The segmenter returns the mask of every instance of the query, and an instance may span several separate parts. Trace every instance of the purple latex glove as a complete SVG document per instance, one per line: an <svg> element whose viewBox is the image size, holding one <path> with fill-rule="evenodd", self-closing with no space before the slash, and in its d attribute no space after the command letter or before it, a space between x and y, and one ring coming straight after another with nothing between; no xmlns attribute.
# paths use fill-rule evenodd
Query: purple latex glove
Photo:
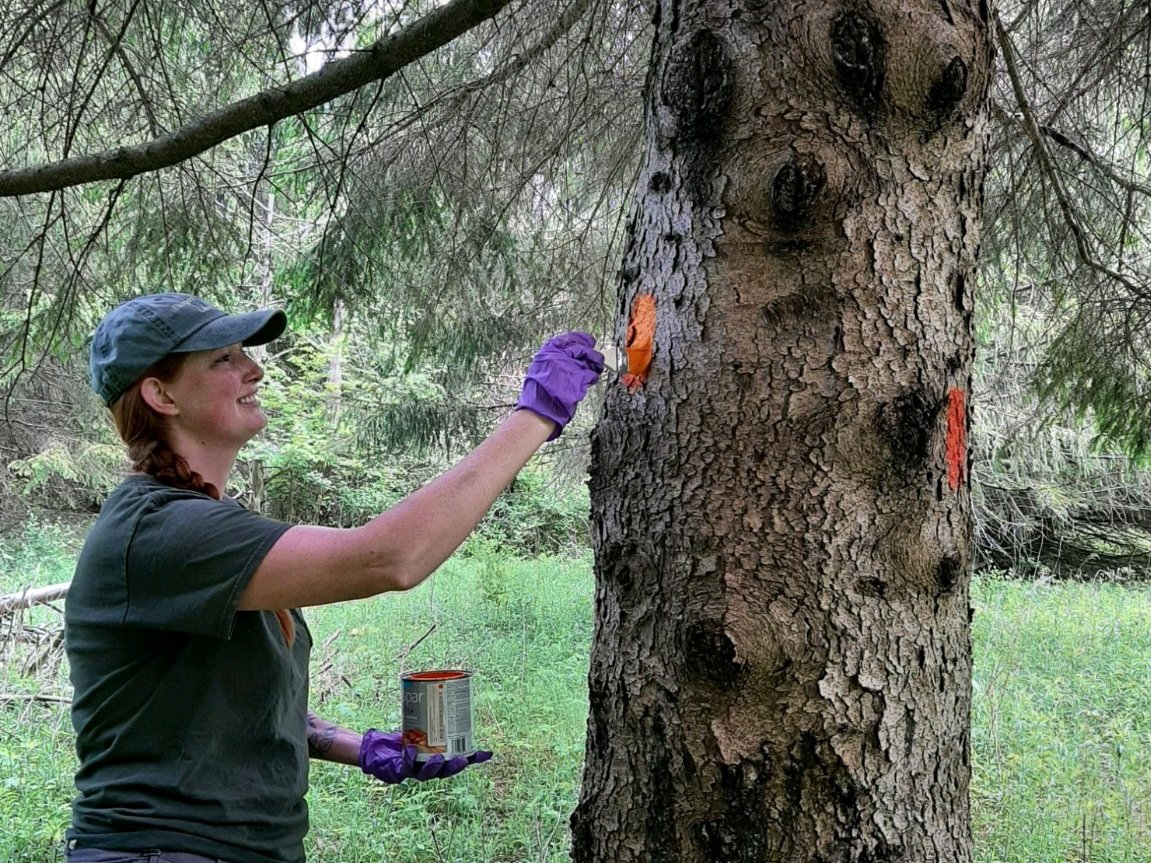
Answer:
<svg viewBox="0 0 1151 863"><path fill-rule="evenodd" d="M489 760L493 756L490 751L477 751L470 755L458 755L446 758L442 755L433 755L427 761L416 762L417 747L413 745L402 745L400 732L381 732L371 728L363 734L359 754L359 765L363 772L389 784L396 784L408 778L424 781L437 778L445 778L458 773L468 766Z"/></svg>
<svg viewBox="0 0 1151 863"><path fill-rule="evenodd" d="M604 368L604 356L594 349L595 341L591 335L580 332L570 332L555 337L545 343L535 355L527 373L516 410L526 409L555 422L557 427L549 437L549 441L558 438L574 414L576 407L586 394L589 387L597 381Z"/></svg>

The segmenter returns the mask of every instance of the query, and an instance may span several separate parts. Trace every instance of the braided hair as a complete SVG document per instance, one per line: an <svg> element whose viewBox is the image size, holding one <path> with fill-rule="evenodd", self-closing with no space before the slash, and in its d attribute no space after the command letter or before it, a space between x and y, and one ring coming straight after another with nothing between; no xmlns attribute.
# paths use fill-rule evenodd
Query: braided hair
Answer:
<svg viewBox="0 0 1151 863"><path fill-rule="evenodd" d="M150 475L169 486L198 492L219 500L222 496L220 490L191 468L185 458L171 448L168 442L163 418L151 409L141 394L139 380L150 377L169 382L177 375L187 354L169 354L145 371L140 377L111 407L112 417L118 433L126 445L133 470ZM286 610L275 610L286 644L290 645L294 642L295 629L291 614Z"/></svg>

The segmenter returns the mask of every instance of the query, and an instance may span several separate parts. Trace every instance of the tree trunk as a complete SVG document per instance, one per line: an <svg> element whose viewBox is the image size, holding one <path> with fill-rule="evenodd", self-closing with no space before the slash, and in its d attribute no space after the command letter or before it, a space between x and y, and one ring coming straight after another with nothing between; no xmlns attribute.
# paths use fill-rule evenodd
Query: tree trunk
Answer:
<svg viewBox="0 0 1151 863"><path fill-rule="evenodd" d="M971 531L966 436L972 353L972 295L982 201L986 98L992 60L986 4L977 0L798 2L661 0L646 98L646 155L621 278L620 332L638 344L643 335L625 324L640 294L655 296L656 322L648 379L612 388L593 438L592 495L597 587L585 777L572 828L576 863L646 861L890 861L962 863L971 859L969 732L970 695L969 584Z"/></svg>

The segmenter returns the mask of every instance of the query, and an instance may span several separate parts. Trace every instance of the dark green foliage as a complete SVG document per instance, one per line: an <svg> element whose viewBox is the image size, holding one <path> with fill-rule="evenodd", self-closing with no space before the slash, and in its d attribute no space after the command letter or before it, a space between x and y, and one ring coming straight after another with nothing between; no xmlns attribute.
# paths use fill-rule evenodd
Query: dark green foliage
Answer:
<svg viewBox="0 0 1151 863"><path fill-rule="evenodd" d="M1013 352L1024 341L1033 349L1027 358L1038 394L1079 415L1098 432L1100 440L1145 460L1151 433L1144 405L1150 392L1146 332L1151 310L1151 272L1148 254L1151 197L1147 183L1151 106L1144 87L1131 84L1144 79L1151 59L1151 22L1144 3L1083 0L1075 3L1014 3L998 8L1015 63L1013 76L1002 70L993 93L994 125L987 190L981 281L976 319L997 319L1001 324L996 340ZM1043 316L1043 332L1015 331L1017 309L1029 316Z"/></svg>
<svg viewBox="0 0 1151 863"><path fill-rule="evenodd" d="M586 487L557 477L547 470L530 468L522 472L500 497L478 528L477 535L481 541L493 544L501 553L522 557L533 557L541 555L565 555L576 556L586 553L590 543L588 532L589 504Z"/></svg>
<svg viewBox="0 0 1151 863"><path fill-rule="evenodd" d="M233 309L275 303L287 306L294 329L331 325L343 314L377 363L427 376L429 397L416 408L387 404L377 420L364 413L360 440L389 440L412 430L416 448L479 433L486 406L506 404L508 390L541 340L567 328L604 332L617 238L613 233L637 154L630 108L638 108L647 36L634 9L591 2L530 2L497 24L480 27L387 80L275 125L233 138L172 170L58 194L0 201L0 292L7 315L0 330L3 367L26 373L44 352L58 351L79 359L95 320L120 298L147 290L195 291ZM298 80L326 58L371 41L437 6L423 1L384 10L377 4L283 4L239 10L222 26L219 7L194 1L121 10L115 6L31 15L22 6L0 13L0 102L9 121L0 137L0 162L17 165L147 140L275 83ZM118 40L111 62L102 28Z"/></svg>
<svg viewBox="0 0 1151 863"><path fill-rule="evenodd" d="M447 202L433 190L384 191L375 186L351 189L355 208L330 225L313 248L307 250L282 274L290 308L300 319L329 320L336 302L344 302L350 313L373 323L376 340L402 346L399 358L407 372L429 358L456 377L472 378L478 364L501 355L508 347L526 344L539 318L548 319L555 291L549 286L527 281L531 270L520 262L531 261L530 242L468 210L468 202Z"/></svg>
<svg viewBox="0 0 1151 863"><path fill-rule="evenodd" d="M450 455L477 443L491 427L493 419L508 409L504 408L497 413L489 409L466 404L460 405L437 401L408 400L382 405L362 417L357 428L361 449L381 448L395 450L407 449L416 453L439 452Z"/></svg>
<svg viewBox="0 0 1151 863"><path fill-rule="evenodd" d="M1145 580L1151 544L1151 475L1099 433L1095 418L1052 407L1028 390L1030 348L1026 337L1030 329L1025 309L1020 309L1017 350L1010 355L1001 347L993 363L989 357L980 363L985 388L1002 396L976 399L972 441L974 450L972 491L975 513L977 565L1045 577L1093 579L1102 576Z"/></svg>
<svg viewBox="0 0 1151 863"><path fill-rule="evenodd" d="M1099 320L1100 313L1083 312L1058 332L1048 348L1048 360L1037 379L1038 395L1074 412L1081 419L1092 419L1102 438L1109 443L1116 444L1140 464L1146 465L1151 449L1151 379L1142 357L1147 345L1141 334L1132 333L1130 339L1122 345L1102 345L1099 340L1100 331L1114 321ZM1102 317L1109 317L1106 310L1102 310Z"/></svg>

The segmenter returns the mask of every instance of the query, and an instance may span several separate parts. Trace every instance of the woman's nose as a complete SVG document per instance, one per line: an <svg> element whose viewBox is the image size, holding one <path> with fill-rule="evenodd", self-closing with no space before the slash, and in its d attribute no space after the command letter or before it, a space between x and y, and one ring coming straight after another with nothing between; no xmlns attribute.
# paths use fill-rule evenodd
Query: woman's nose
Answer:
<svg viewBox="0 0 1151 863"><path fill-rule="evenodd" d="M250 368L247 377L255 381L263 380L264 375L264 371L261 365L250 357L248 357Z"/></svg>

